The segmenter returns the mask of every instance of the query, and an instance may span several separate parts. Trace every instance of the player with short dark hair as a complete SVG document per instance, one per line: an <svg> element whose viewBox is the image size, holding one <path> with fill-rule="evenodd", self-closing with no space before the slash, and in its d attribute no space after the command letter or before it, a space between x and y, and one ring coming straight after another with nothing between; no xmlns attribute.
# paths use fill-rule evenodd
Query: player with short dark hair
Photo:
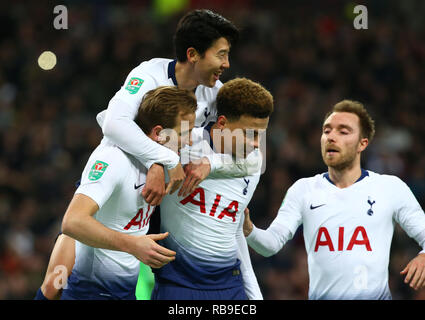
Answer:
<svg viewBox="0 0 425 320"><path fill-rule="evenodd" d="M180 19L173 39L174 43L175 51L178 62L186 62L188 58L187 55L187 49L193 47L202 57L215 41L220 38L225 38L231 46L237 42L239 37L239 32L231 22L222 16L209 10L195 10Z"/></svg>
<svg viewBox="0 0 425 320"><path fill-rule="evenodd" d="M217 158L211 157L199 165L183 172L179 157L169 149L158 145L147 139L144 133L135 125L134 121L138 106L146 92L161 85L173 85L185 89L194 91L198 102L195 126L201 126L216 118L215 99L218 91L222 84L219 79L222 73L230 67L229 56L231 46L237 41L239 31L231 22L220 15L209 10L193 10L184 15L179 21L174 38L175 48L178 57L174 60L170 59L156 58L143 62L129 73L122 87L111 100L107 110L100 113L97 117L106 139L110 140L125 151L133 155L149 169L146 186L142 189L142 194L151 205L158 205L164 195L178 189L187 174L189 179L193 175L204 179L210 172L226 172L226 167ZM196 186L186 183L182 188L185 194ZM164 168L170 179L166 190L164 179ZM246 172L229 172L229 175L237 174L242 175Z"/></svg>

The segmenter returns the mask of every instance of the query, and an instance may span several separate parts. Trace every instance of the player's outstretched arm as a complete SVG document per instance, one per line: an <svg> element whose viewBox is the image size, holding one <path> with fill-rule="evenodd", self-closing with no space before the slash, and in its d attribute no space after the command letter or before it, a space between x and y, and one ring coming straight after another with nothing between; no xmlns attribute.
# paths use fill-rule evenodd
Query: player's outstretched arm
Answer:
<svg viewBox="0 0 425 320"><path fill-rule="evenodd" d="M405 280L403 281L407 284L411 283L410 284L410 288L411 286L415 291L425 286L425 253L419 253L415 258L411 260L408 264L400 273L401 275L405 275Z"/></svg>
<svg viewBox="0 0 425 320"><path fill-rule="evenodd" d="M405 276L405 283L410 285L413 289L417 290L425 285L425 214L419 203L410 189L407 184L397 177L392 176L388 176L387 179L392 179L387 182L394 184L392 190L396 191L392 196L398 206L395 210L394 219L407 233L412 238L424 249L413 259L408 264L400 273Z"/></svg>
<svg viewBox="0 0 425 320"><path fill-rule="evenodd" d="M251 222L248 209L244 211L245 217L245 222L243 227L245 235L248 234L246 238L248 245L258 253L266 257L273 255L280 251L287 241L291 239L302 222L302 213L303 203L300 199L300 195L304 194L305 187L303 181L299 180L288 189L277 215L269 227L265 230L257 228Z"/></svg>
<svg viewBox="0 0 425 320"><path fill-rule="evenodd" d="M143 68L137 67L128 74L128 76L120 89L111 100L108 105L107 111L103 117L98 117L99 124L102 128L103 134L123 150L137 158L145 167L150 168L153 163L160 163L167 169L173 168L179 163L179 158L177 154L171 150L150 140L134 120L137 114L143 98L147 92L158 87L158 83L150 73L149 71Z"/></svg>
<svg viewBox="0 0 425 320"><path fill-rule="evenodd" d="M291 239L294 233L289 230L285 223L282 223L282 215L280 211L278 215L269 227L265 230L258 228L251 222L248 209L245 209L244 213L245 215L245 219L243 227L243 232L246 237L247 242L250 247L255 251L263 256L268 257L273 255L280 251L287 241Z"/></svg>
<svg viewBox="0 0 425 320"><path fill-rule="evenodd" d="M133 255L144 263L154 268L159 268L175 259L175 252L158 245L155 241L165 238L168 234L136 236L126 234L108 228L94 218L93 215L97 212L99 208L96 202L89 197L83 194L75 194L65 214L62 224L62 229L63 233L89 246L106 249L126 252Z"/></svg>

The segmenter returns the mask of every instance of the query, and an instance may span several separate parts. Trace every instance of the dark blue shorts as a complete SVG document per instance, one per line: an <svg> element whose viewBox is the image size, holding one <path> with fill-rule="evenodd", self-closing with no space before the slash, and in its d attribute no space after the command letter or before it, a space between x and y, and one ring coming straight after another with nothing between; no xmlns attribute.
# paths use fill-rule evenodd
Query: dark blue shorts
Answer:
<svg viewBox="0 0 425 320"><path fill-rule="evenodd" d="M115 300L118 298L111 296L113 295L99 293L95 292L87 292L83 294L83 295L78 292L71 290L66 290L66 289L62 291L61 300Z"/></svg>
<svg viewBox="0 0 425 320"><path fill-rule="evenodd" d="M86 279L77 274L77 273L74 269L68 279L67 287L63 291L61 296L61 300L136 300L135 291L135 284L133 288L126 290L115 288L111 282L108 287L106 287L95 281L91 279Z"/></svg>
<svg viewBox="0 0 425 320"><path fill-rule="evenodd" d="M207 289L197 289L181 286L171 283L164 283L156 282L151 296L151 300L247 300L247 298L243 285L231 288L221 289L205 290Z"/></svg>

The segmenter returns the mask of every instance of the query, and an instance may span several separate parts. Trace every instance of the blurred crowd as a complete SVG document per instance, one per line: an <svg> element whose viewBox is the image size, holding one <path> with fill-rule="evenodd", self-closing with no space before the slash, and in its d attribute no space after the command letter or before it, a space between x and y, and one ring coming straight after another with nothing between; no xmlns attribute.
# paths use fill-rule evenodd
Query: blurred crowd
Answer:
<svg viewBox="0 0 425 320"><path fill-rule="evenodd" d="M128 72L142 61L155 57L173 58L172 36L178 20L184 11L164 14L155 9L155 1L144 0L120 4L110 1L61 1L68 9L68 30L56 30L53 26L53 2L0 2L0 299L32 299L42 282L54 241L59 231L62 218L89 155L101 140L102 134L95 118L123 83ZM241 40L231 51L231 68L223 76L223 82L240 75L262 83L274 95L275 107L267 135L267 167L250 204L252 220L259 227L266 228L274 218L287 190L297 179L326 171L320 155L321 126L325 113L337 102L345 98L362 101L376 121L377 135L363 156L363 167L381 173L397 175L407 183L425 209L425 92L425 82L421 79L425 71L425 3L421 1L380 0L364 3L368 10L368 30L356 30L353 26L353 3L346 1L260 1L256 0L218 1L185 1L184 10L201 7L215 10L231 20L241 29ZM251 251L253 266L266 299L307 299L308 273L301 226L294 238L275 256L266 259ZM420 250L419 246L396 226L390 260L390 286L394 299L425 299L425 290L415 291L405 285L399 273ZM38 56L45 50L54 51L58 60L56 67L48 72L37 66Z"/></svg>

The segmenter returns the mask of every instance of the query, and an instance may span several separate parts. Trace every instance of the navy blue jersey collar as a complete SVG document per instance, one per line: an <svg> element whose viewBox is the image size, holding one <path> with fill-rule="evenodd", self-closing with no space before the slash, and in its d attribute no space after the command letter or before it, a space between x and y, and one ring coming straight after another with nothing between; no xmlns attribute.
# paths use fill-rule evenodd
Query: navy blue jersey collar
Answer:
<svg viewBox="0 0 425 320"><path fill-rule="evenodd" d="M175 73L175 68L177 60L172 60L168 65L168 78L171 78L175 86L178 86L177 81Z"/></svg>
<svg viewBox="0 0 425 320"><path fill-rule="evenodd" d="M361 169L361 176L354 182L356 183L360 181L367 176L369 176L369 174L367 170ZM328 172L327 172L323 174L324 179L325 178L331 183L335 185L333 181L330 179L329 174Z"/></svg>
<svg viewBox="0 0 425 320"><path fill-rule="evenodd" d="M211 129L215 122L211 121L204 127L204 139L208 141L212 150L216 151L214 147L213 142L211 135Z"/></svg>

